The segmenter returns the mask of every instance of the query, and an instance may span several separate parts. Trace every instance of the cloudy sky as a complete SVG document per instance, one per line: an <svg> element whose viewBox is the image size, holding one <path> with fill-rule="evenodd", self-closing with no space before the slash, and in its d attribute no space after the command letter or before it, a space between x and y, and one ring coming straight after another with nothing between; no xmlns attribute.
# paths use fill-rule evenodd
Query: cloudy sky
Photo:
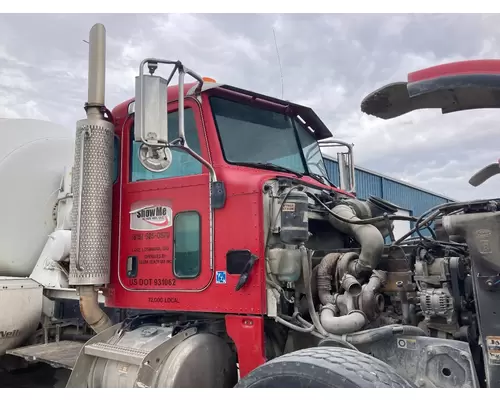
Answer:
<svg viewBox="0 0 500 400"><path fill-rule="evenodd" d="M3 15L0 20L0 117L47 119L74 129L76 120L84 116L82 105L86 98L88 45L84 42L93 23L102 22L107 27L108 59L106 100L110 108L133 95L138 63L145 57L179 59L196 72L233 85L279 97L282 91L279 66L273 36L275 30L284 76L284 98L313 107L338 138L354 143L357 164L458 199L498 196L498 178L475 190L466 183L473 172L500 157L500 111L482 110L443 115L438 111L419 111L391 121L384 121L361 114L359 104L364 96L380 86L393 81L405 80L408 72L445 62L475 58L500 58L500 15L423 15L243 14L75 15Z"/></svg>

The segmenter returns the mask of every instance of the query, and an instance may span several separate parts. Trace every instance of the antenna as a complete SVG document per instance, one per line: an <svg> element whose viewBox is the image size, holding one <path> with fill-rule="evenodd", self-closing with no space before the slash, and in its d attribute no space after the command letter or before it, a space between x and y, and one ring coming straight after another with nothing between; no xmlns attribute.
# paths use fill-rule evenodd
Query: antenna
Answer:
<svg viewBox="0 0 500 400"><path fill-rule="evenodd" d="M273 33L274 39L277 55L278 63L279 63L281 82L281 96L283 100L284 98L284 83L282 67L280 58L278 46L277 44L276 35L274 27L273 28Z"/></svg>

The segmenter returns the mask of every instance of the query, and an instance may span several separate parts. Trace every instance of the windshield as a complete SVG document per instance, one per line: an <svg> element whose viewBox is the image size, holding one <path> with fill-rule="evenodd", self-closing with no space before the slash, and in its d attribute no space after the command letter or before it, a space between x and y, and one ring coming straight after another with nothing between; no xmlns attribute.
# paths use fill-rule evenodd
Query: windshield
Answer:
<svg viewBox="0 0 500 400"><path fill-rule="evenodd" d="M327 177L327 172L325 166L323 157L318 143L314 137L301 125L297 122L295 125L297 130L298 135L301 146L308 168L310 173L316 174Z"/></svg>
<svg viewBox="0 0 500 400"><path fill-rule="evenodd" d="M210 101L215 121L220 138L224 156L227 162L236 164L251 163L265 164L269 163L292 170L300 174L316 174L327 177L326 171L319 146L314 137L301 126L299 122L281 113L217 97L211 97Z"/></svg>

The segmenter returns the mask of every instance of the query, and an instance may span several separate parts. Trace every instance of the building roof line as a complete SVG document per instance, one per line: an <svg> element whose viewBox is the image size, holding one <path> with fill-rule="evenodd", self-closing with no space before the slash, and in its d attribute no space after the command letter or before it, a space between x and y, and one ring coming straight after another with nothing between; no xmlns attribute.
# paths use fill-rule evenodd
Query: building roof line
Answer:
<svg viewBox="0 0 500 400"><path fill-rule="evenodd" d="M456 200L438 193L429 190L407 182L389 176L357 165L354 168L360 171L368 173L394 182L417 190L431 195L436 196L449 201L455 202ZM323 158L328 159L332 161L338 162L337 158L333 156L326 154L322 152Z"/></svg>

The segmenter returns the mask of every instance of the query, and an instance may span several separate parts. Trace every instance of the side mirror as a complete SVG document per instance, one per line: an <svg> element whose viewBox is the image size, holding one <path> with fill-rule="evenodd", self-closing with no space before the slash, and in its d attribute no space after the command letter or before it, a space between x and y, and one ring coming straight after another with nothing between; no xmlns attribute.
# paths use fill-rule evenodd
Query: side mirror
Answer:
<svg viewBox="0 0 500 400"><path fill-rule="evenodd" d="M500 159L498 162L490 164L477 172L469 179L469 184L475 187L479 186L487 180L496 175L500 173Z"/></svg>
<svg viewBox="0 0 500 400"><path fill-rule="evenodd" d="M146 169L153 172L162 172L170 167L172 160L172 154L170 148L181 148L209 168L212 182L216 181L215 171L209 162L205 160L190 149L185 141L184 124L184 78L187 74L199 81L196 90L201 90L203 83L203 78L187 68L179 61L164 60L160 59L149 58L141 61L138 78L136 76L134 109L135 113L134 140L142 143L138 155L139 160ZM179 76L178 90L179 124L179 137L169 142L168 131L168 101L167 96L169 84L176 71ZM174 66L168 80L154 74L160 63ZM149 75L144 75L144 68L147 64ZM129 114L133 111L129 105Z"/></svg>
<svg viewBox="0 0 500 400"><path fill-rule="evenodd" d="M134 140L150 146L165 146L168 142L168 130L167 95L168 81L159 76L149 75L144 75L141 70L140 76L136 77L135 90L135 115ZM149 65L151 72L151 66Z"/></svg>

